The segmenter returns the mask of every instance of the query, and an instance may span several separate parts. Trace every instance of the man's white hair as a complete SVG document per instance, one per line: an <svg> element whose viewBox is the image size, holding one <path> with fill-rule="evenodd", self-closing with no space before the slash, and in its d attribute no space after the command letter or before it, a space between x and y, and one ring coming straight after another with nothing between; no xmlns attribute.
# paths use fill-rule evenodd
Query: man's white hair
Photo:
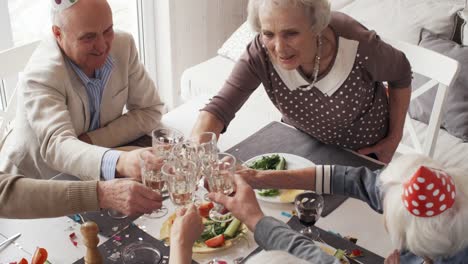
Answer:
<svg viewBox="0 0 468 264"><path fill-rule="evenodd" d="M248 264L256 264L260 263L277 264L306 264L310 263L302 259L300 259L284 251L273 250L271 251L263 251L248 259L249 260L245 263Z"/></svg>
<svg viewBox="0 0 468 264"><path fill-rule="evenodd" d="M247 20L251 26L254 31L259 32L261 31L261 24L259 18L260 15L259 12L261 6L269 4L270 5L274 4L278 6L284 6L299 5L303 6L307 16L309 16L311 21L311 25L315 33L319 33L327 27L329 23L331 14L331 5L329 0L249 0L248 7L248 15Z"/></svg>
<svg viewBox="0 0 468 264"><path fill-rule="evenodd" d="M384 212L387 230L393 243L396 248L408 250L419 256L434 259L447 256L452 256L468 246L468 230L467 226L468 220L468 173L460 169L452 168L445 168L430 158L420 155L404 155L390 163L380 176L380 183L382 184ZM411 178L411 177L421 165L442 170L452 177L455 183L456 189L455 202L453 206L441 214L431 217L417 217L408 212L404 206L402 200L403 188L402 184Z"/></svg>

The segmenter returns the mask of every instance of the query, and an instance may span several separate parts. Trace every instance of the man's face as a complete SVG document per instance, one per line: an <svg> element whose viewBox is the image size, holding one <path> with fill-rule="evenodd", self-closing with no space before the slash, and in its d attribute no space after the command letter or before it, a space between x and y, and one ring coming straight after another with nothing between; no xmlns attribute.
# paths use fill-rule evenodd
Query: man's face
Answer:
<svg viewBox="0 0 468 264"><path fill-rule="evenodd" d="M110 8L106 1L96 0L83 0L63 12L64 24L61 28L53 28L54 34L60 46L66 55L84 71L88 76L92 76L95 70L103 66L110 51L114 35L112 13Z"/></svg>

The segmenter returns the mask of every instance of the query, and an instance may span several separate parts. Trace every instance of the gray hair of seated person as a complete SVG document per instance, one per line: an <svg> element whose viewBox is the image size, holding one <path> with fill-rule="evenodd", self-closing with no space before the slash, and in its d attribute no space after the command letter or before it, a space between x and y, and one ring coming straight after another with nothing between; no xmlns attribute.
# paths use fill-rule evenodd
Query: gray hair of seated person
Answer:
<svg viewBox="0 0 468 264"><path fill-rule="evenodd" d="M254 31L259 32L261 31L261 25L259 17L260 7L264 5L270 5L274 4L280 7L295 5L301 5L303 6L307 16L311 18L311 23L314 32L318 33L325 29L328 25L330 20L331 12L331 5L329 0L249 0L248 7L247 6L248 15L247 20Z"/></svg>
<svg viewBox="0 0 468 264"><path fill-rule="evenodd" d="M452 256L468 246L468 230L467 226L468 220L468 173L460 169L454 168L445 168L433 160L425 156L412 154L414 155L404 155L393 161L389 165L380 175L380 181L382 188L384 215L386 228L393 243L396 248L408 250L421 257L427 257L434 260L440 257ZM453 178L456 188L455 202L453 206L441 214L431 217L417 217L408 212L402 201L403 187L403 183L410 179L421 165L444 171Z"/></svg>
<svg viewBox="0 0 468 264"><path fill-rule="evenodd" d="M246 263L247 264L256 264L260 263L277 264L306 264L310 263L302 259L300 259L284 251L273 250L271 251L263 251L248 259Z"/></svg>

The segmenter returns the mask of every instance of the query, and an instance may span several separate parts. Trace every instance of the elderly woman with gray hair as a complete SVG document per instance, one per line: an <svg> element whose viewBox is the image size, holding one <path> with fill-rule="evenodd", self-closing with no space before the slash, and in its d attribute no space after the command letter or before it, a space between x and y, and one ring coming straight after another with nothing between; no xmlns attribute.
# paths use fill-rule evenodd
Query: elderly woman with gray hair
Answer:
<svg viewBox="0 0 468 264"><path fill-rule="evenodd" d="M374 155L381 161L386 163L390 161L401 139L405 117L410 99L411 67L404 54L381 40L375 32L367 29L351 17L339 12L330 12L330 0L250 0L248 7L248 19L253 29L259 33L248 46L246 50L235 66L230 76L220 91L201 112L192 133L196 134L206 131L218 133L224 131L239 109L258 86L262 84L274 105L282 114L283 121L325 143L356 150L365 155ZM388 91L382 82L388 82Z"/></svg>

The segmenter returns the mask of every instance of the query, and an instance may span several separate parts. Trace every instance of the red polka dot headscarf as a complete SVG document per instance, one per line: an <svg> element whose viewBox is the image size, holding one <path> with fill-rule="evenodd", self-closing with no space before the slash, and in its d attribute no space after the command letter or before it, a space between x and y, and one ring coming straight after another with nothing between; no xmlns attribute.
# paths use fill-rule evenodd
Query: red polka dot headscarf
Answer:
<svg viewBox="0 0 468 264"><path fill-rule="evenodd" d="M412 214L418 217L432 217L440 214L452 207L455 201L456 189L452 177L442 171L422 166L421 166L411 178L407 182L403 184L403 191L402 198L405 208Z"/></svg>
<svg viewBox="0 0 468 264"><path fill-rule="evenodd" d="M60 11L64 10L70 7L75 4L79 0L52 0L52 5L54 9L58 9Z"/></svg>

